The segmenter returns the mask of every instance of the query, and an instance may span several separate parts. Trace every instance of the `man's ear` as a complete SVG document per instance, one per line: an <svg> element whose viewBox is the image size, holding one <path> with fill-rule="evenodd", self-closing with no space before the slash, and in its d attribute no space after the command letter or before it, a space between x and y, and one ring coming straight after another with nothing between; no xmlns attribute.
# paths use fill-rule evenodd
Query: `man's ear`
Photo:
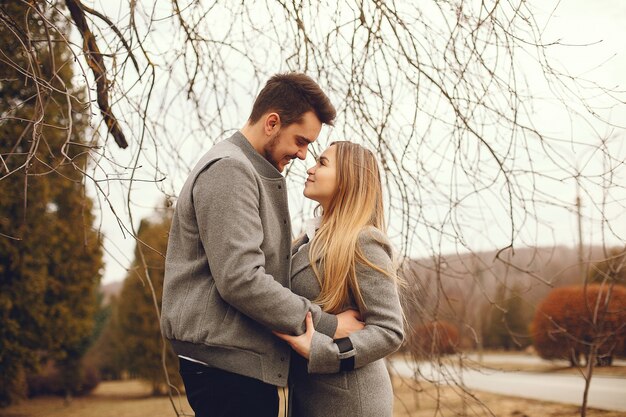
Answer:
<svg viewBox="0 0 626 417"><path fill-rule="evenodd" d="M264 130L265 134L269 136L278 132L281 126L280 117L277 113L273 112L265 115Z"/></svg>

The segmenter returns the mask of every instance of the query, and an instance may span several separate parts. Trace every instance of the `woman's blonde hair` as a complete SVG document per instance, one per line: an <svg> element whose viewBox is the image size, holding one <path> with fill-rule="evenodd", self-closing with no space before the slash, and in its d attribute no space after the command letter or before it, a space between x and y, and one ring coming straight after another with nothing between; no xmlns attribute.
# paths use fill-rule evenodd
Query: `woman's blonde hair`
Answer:
<svg viewBox="0 0 626 417"><path fill-rule="evenodd" d="M366 307L358 283L356 272L357 263L373 268L393 279L397 278L391 272L371 263L363 254L358 242L360 233L366 226L372 226L386 234L380 173L376 159L372 152L358 144L347 141L337 141L330 144L336 148L336 158L337 190L329 205L322 215L322 223L310 245L309 254L312 268L321 286L321 292L315 301L327 312L340 313L352 293L358 306L363 311Z"/></svg>

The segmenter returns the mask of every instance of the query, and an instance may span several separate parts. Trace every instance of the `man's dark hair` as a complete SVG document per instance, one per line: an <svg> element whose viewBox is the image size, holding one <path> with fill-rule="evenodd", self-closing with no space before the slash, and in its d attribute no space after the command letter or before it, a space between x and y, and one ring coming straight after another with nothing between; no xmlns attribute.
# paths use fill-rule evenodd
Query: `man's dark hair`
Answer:
<svg viewBox="0 0 626 417"><path fill-rule="evenodd" d="M249 120L250 123L256 123L262 115L271 112L275 112L280 116L281 124L287 126L302 121L302 116L309 111L313 111L322 123L332 125L336 116L336 110L326 95L312 78L302 73L292 73L276 74L270 78L255 100Z"/></svg>

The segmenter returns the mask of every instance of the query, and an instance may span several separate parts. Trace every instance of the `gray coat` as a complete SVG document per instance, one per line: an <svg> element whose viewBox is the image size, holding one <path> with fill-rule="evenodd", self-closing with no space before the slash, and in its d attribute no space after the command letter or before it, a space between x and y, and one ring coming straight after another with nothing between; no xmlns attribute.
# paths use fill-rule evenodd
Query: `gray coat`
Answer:
<svg viewBox="0 0 626 417"><path fill-rule="evenodd" d="M331 338L317 331L314 333L309 361L294 354L290 371L290 416L295 417L325 417L332 416L351 417L392 417L393 394L389 376L383 358L397 350L403 341L403 316L395 283L385 275L369 267L357 263L357 277L366 308L361 314L366 325L363 330L354 333L349 337L355 350L355 370L340 372L339 349ZM312 300L319 296L320 288L309 261L309 244L301 241L294 246L295 253L292 258L292 270L291 285L294 292ZM371 226L359 233L359 244L364 255L371 263L392 272L392 250L384 234ZM352 299L345 308L358 309Z"/></svg>
<svg viewBox="0 0 626 417"><path fill-rule="evenodd" d="M289 290L291 235L285 179L273 166L258 153L241 133L237 132L230 138L217 144L202 157L187 179L178 197L169 237L166 258L161 320L162 333L170 340L176 354L199 360L211 366L280 386L286 386L290 360L290 348L272 334L271 329L300 335L304 330L304 319L307 311L312 311L314 320L324 334L335 335L337 317L323 312L306 298L294 294Z"/></svg>

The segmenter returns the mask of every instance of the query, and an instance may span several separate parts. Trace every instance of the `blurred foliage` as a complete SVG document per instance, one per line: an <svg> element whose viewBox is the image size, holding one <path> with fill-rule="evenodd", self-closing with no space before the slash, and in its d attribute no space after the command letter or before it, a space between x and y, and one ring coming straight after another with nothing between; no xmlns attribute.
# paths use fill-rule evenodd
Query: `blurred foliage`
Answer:
<svg viewBox="0 0 626 417"><path fill-rule="evenodd" d="M26 376L36 373L40 364L53 360L60 371L60 389L66 396L80 390L80 359L89 345L96 305L96 291L100 281L102 266L101 238L93 229L92 201L85 195L84 170L87 164L83 146L87 128L83 91L72 86L74 74L71 53L64 42L40 42L27 36L43 36L45 32L44 18L62 27L67 23L51 7L42 15L24 12L31 9L22 2L3 2L1 16L12 24L0 26L0 42L7 45L22 42L30 43L30 55L20 48L6 49L0 64L0 101L3 113L0 122L0 275L0 404L6 404L27 394ZM30 67L48 81L44 84L35 82L18 69L26 66ZM42 123L34 124L24 122L36 118Z"/></svg>
<svg viewBox="0 0 626 417"><path fill-rule="evenodd" d="M416 358L431 358L441 356L439 355L453 354L457 352L459 344L459 333L456 327L451 322L443 321L436 321L417 326L414 330L409 339L409 343L411 351Z"/></svg>
<svg viewBox="0 0 626 417"><path fill-rule="evenodd" d="M608 252L605 258L601 261L594 263L589 270L589 282L602 283L600 282L618 283L616 284L626 285L626 248L611 248Z"/></svg>
<svg viewBox="0 0 626 417"><path fill-rule="evenodd" d="M528 326L532 318L532 311L528 304L524 300L519 287L515 287L508 291L504 285L500 284L496 290L496 297L495 304L486 304L482 327L483 339L484 347L488 348L510 350L518 350L527 347L531 342L528 332Z"/></svg>
<svg viewBox="0 0 626 417"><path fill-rule="evenodd" d="M108 379L116 379L126 375L143 378L152 384L153 395L166 393L167 385L161 359L163 342L155 310L155 299L150 287L154 287L154 295L160 311L163 286L165 255L167 244L167 238L171 223L171 210L165 209L162 214L153 220L144 219L140 224L137 237L138 245L135 250L135 258L118 298L111 302L111 316L99 339L90 355L94 357L104 377ZM174 387L182 387L182 381L178 373L178 360L169 343L166 343L167 353L168 375Z"/></svg>
<svg viewBox="0 0 626 417"><path fill-rule="evenodd" d="M100 382L100 376L96 368L87 364L83 361L80 364L81 366L74 368L70 368L61 363L57 363L53 361L49 361L42 365L39 372L27 375L28 396L50 395L65 396L67 392L64 386L69 373L80 384L75 384L73 390L72 394L77 395L85 395L90 393Z"/></svg>

